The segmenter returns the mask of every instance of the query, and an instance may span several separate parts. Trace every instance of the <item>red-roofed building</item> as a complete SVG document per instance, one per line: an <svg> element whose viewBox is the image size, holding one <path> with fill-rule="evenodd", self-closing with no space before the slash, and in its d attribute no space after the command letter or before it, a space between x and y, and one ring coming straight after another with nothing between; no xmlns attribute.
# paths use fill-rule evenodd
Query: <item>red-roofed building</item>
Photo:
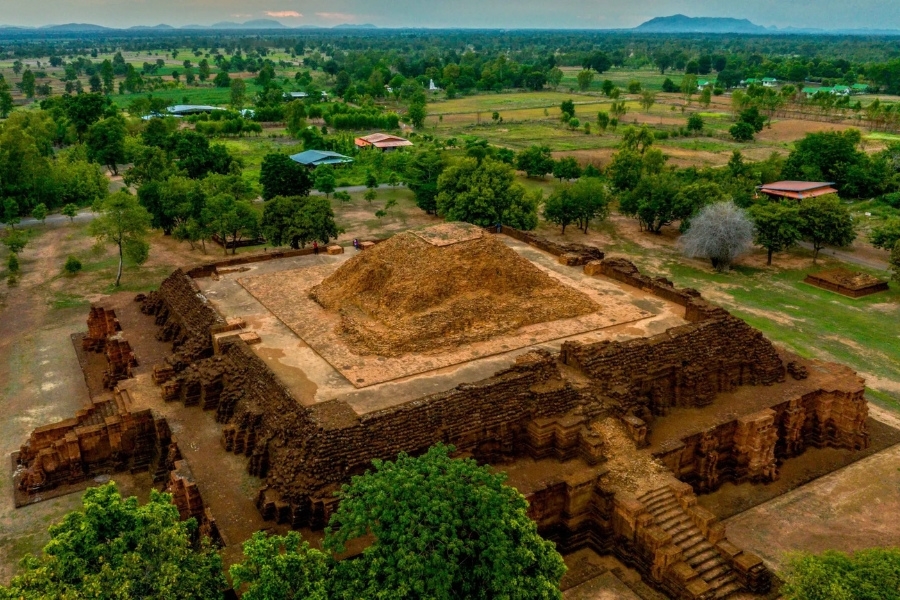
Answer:
<svg viewBox="0 0 900 600"><path fill-rule="evenodd" d="M792 181L780 181L758 186L757 189L761 192L774 198L789 198L799 200L830 194L836 194L837 190L833 188L834 182L814 182Z"/></svg>
<svg viewBox="0 0 900 600"><path fill-rule="evenodd" d="M414 144L407 139L383 133L376 133L367 136L356 138L355 145L361 148L376 148L385 151L407 146L411 146Z"/></svg>

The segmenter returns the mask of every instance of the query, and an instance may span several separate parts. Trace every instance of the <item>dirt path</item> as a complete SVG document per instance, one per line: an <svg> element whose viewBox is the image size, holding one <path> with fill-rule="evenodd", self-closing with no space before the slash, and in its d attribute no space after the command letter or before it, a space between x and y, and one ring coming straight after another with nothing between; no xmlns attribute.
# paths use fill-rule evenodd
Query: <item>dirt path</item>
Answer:
<svg viewBox="0 0 900 600"><path fill-rule="evenodd" d="M67 417L88 402L87 390L69 336L83 326L83 310L55 310L50 308L50 281L57 273L64 256L66 231L61 229L49 229L31 242L22 253L23 273L18 286L10 288L0 282L6 297L0 311L0 403L5 418L0 421L0 456L9 469L9 454L17 450L34 427ZM13 507L11 481L7 471L0 478L0 582L9 579L19 558L26 552L38 552L48 539L47 526L78 505L79 495L63 497L18 510Z"/></svg>
<svg viewBox="0 0 900 600"><path fill-rule="evenodd" d="M825 248L820 251L820 255L825 255L830 256L838 260L867 267L886 271L890 270L890 266L888 262L872 257L865 257L854 253L832 248ZM811 243L805 242L799 242L800 246L809 250L814 249Z"/></svg>

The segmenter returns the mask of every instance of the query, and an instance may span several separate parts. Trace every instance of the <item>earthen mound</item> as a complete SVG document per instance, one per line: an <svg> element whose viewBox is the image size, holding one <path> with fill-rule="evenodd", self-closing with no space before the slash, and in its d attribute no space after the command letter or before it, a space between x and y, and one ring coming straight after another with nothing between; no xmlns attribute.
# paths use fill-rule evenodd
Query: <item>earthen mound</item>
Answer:
<svg viewBox="0 0 900 600"><path fill-rule="evenodd" d="M339 312L340 318L339 333L356 353L388 356L430 351L483 340L530 325L597 312L601 308L584 294L557 281L498 240L461 225L455 240L444 224L437 242L429 230L402 233L369 249L349 260L310 292L310 297L326 309Z"/></svg>

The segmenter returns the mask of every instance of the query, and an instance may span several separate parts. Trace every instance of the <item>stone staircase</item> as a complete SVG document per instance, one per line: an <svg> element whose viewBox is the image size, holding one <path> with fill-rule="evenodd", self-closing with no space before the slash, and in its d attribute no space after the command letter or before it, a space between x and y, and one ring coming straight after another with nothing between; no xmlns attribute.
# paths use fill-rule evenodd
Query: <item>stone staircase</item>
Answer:
<svg viewBox="0 0 900 600"><path fill-rule="evenodd" d="M656 525L671 536L672 543L683 552L683 561L691 567L707 585L717 599L734 598L735 595L745 591L736 574L726 559L706 538L679 502L671 488L666 486L649 492L638 498L653 517Z"/></svg>

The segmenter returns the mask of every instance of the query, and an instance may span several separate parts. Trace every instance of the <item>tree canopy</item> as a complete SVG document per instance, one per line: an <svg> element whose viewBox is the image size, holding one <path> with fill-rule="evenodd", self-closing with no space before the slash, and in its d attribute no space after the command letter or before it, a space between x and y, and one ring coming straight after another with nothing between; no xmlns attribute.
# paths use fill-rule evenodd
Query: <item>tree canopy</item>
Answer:
<svg viewBox="0 0 900 600"><path fill-rule="evenodd" d="M151 218L146 209L139 204L137 198L124 191L119 191L98 202L95 209L99 214L90 224L89 230L96 238L98 244L111 244L117 246L119 258L115 286L119 287L122 274L124 259L126 256L135 263L140 265L147 260L149 245L146 240L146 235L150 226Z"/></svg>
<svg viewBox="0 0 900 600"><path fill-rule="evenodd" d="M802 225L798 206L780 202L768 202L750 207L749 213L755 224L755 243L767 250L767 264L771 266L773 253L785 250L795 245L802 237L801 229Z"/></svg>
<svg viewBox="0 0 900 600"><path fill-rule="evenodd" d="M801 221L800 230L804 238L814 245L814 263L816 262L819 251L827 245L838 246L847 246L856 238L856 234L851 216L848 210L835 195L827 195L814 198L803 199L799 207L799 214Z"/></svg>
<svg viewBox="0 0 900 600"><path fill-rule="evenodd" d="M400 600L426 597L482 599L497 598L544 599L561 598L558 582L566 569L553 544L538 536L536 525L527 515L527 502L516 489L503 485L504 477L469 459L450 459L451 448L439 444L417 459L401 453L395 462L373 461L375 470L355 478L339 492L340 502L326 532L325 548L341 553L348 542L371 534L373 541L356 559L339 562L335 567L337 589L334 598L388 598Z"/></svg>
<svg viewBox="0 0 900 600"><path fill-rule="evenodd" d="M521 206L525 196L525 191L521 185L514 183L514 172L507 164L487 158L480 162L473 158L464 158L454 165L446 169L438 179L437 212L448 220L469 222L484 227L504 222L508 211L515 205Z"/></svg>
<svg viewBox="0 0 900 600"><path fill-rule="evenodd" d="M135 598L179 598L197 600L217 600L222 598L226 584L219 555L205 543L194 544L195 520L180 521L178 509L171 501L171 496L151 490L150 502L141 506L135 497L121 498L113 482L86 490L81 509L67 514L62 521L50 527L50 540L39 557L28 555L21 561L19 573L6 588L0 586L0 598L35 600L48 598L69 599L124 600Z"/></svg>
<svg viewBox="0 0 900 600"><path fill-rule="evenodd" d="M897 599L900 594L900 548L872 548L849 554L830 550L818 555L799 553L790 556L786 569L782 574L785 584L780 591L787 600L876 600Z"/></svg>
<svg viewBox="0 0 900 600"><path fill-rule="evenodd" d="M278 196L307 196L312 189L313 184L307 168L293 160L287 154L271 153L263 157L259 180L263 190L262 196L266 201Z"/></svg>
<svg viewBox="0 0 900 600"><path fill-rule="evenodd" d="M278 196L265 205L261 223L261 229L268 242L274 246L289 245L293 248L301 248L315 240L325 245L332 239L336 239L343 230L336 225L331 204L327 199L320 196L290 197Z"/></svg>

